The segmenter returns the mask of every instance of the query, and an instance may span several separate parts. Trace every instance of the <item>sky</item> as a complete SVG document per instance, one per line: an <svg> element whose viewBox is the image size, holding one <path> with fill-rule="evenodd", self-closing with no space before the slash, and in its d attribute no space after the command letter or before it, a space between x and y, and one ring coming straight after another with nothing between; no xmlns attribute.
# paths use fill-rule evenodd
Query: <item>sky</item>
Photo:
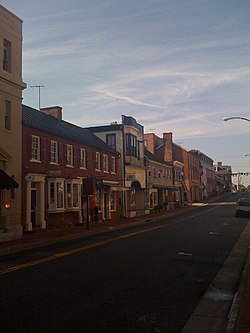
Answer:
<svg viewBox="0 0 250 333"><path fill-rule="evenodd" d="M109 124L114 121L121 122L121 115L133 116L143 127L145 132L152 132L161 137L164 132L172 132L174 141L186 149L198 149L214 160L215 165L219 160L224 164L232 166L233 172L250 172L250 122L241 120L222 121L223 117L244 117L250 119L250 0L70 0L5 0L0 3L23 20L23 79L27 86L23 93L23 103L34 108L39 106L38 89L30 86L45 86L40 88L40 99L41 107L60 105L63 109L63 119L83 127ZM250 175L241 177L241 182L246 185L250 184Z"/></svg>

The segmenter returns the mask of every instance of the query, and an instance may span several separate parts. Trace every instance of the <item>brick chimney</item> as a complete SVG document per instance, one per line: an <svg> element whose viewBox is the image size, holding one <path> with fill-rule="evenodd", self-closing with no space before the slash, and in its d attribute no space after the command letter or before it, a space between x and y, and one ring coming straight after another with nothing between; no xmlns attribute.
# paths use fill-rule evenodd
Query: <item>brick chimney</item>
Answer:
<svg viewBox="0 0 250 333"><path fill-rule="evenodd" d="M148 134L144 134L144 139L147 143L146 146L147 150L153 154L155 154L155 137L154 133L146 133Z"/></svg>
<svg viewBox="0 0 250 333"><path fill-rule="evenodd" d="M60 120L62 120L62 108L59 106L53 106L51 107L41 108L40 111L44 113L54 117Z"/></svg>
<svg viewBox="0 0 250 333"><path fill-rule="evenodd" d="M167 162L172 162L173 160L173 149L172 145L173 145L172 139L173 135L172 132L168 132L170 133L163 133L163 143L164 157L164 161Z"/></svg>

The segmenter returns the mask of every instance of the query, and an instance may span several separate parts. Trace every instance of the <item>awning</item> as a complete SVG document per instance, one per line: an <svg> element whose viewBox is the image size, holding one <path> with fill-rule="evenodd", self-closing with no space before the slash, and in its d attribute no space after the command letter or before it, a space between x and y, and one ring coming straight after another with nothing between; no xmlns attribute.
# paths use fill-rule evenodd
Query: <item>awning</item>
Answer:
<svg viewBox="0 0 250 333"><path fill-rule="evenodd" d="M1 168L0 170L0 189L7 189L14 188L18 188L19 184L4 171Z"/></svg>
<svg viewBox="0 0 250 333"><path fill-rule="evenodd" d="M153 188L159 189L166 190L178 191L179 190L178 187L172 186L157 185L153 185Z"/></svg>
<svg viewBox="0 0 250 333"><path fill-rule="evenodd" d="M121 186L112 186L111 185L110 190L115 191L128 191L131 189Z"/></svg>

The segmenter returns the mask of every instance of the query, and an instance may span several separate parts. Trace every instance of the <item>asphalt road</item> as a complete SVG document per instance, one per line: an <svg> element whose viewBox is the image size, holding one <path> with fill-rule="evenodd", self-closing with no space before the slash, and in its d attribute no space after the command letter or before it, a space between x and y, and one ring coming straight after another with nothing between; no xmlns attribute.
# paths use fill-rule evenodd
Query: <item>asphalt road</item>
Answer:
<svg viewBox="0 0 250 333"><path fill-rule="evenodd" d="M236 218L234 208L235 196L232 195L228 202L219 202L189 210L180 215L159 220L128 228L89 237L3 257L0 266L0 325L2 332L44 332L48 333L53 332L116 333L120 332L139 333L158 332L171 333L180 332L212 280L224 262L248 221L248 218Z"/></svg>

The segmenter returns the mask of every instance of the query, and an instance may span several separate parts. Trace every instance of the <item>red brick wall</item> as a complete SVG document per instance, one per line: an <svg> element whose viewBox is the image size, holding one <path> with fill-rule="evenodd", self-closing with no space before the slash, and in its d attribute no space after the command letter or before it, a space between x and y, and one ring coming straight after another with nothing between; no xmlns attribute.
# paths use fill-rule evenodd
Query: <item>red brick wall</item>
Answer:
<svg viewBox="0 0 250 333"><path fill-rule="evenodd" d="M101 153L101 162L103 153L109 156L109 162L111 162L111 156L116 157L116 171L117 173L119 160L116 152L112 153L99 149L90 146L86 146L76 142L72 142L59 137L48 134L29 127L23 126L22 129L22 222L25 227L26 213L26 194L27 190L26 185L25 176L29 173L48 175L52 172L58 172L62 178L76 179L77 177L92 178L92 193L95 194L94 186L95 188L95 178L110 181L118 181L118 173L114 174L94 170L95 151ZM45 219L48 227L64 227L78 222L78 211L66 211L62 213L48 213L48 193L47 182L45 182ZM32 134L41 137L41 162L31 162L31 138ZM50 148L51 140L57 141L59 144L59 164L50 164ZM66 167L66 156L65 145L70 143L74 148L74 167ZM87 169L80 169L80 148L84 148L87 153ZM119 212L115 212L111 215L118 220ZM94 194L92 198L94 199Z"/></svg>

